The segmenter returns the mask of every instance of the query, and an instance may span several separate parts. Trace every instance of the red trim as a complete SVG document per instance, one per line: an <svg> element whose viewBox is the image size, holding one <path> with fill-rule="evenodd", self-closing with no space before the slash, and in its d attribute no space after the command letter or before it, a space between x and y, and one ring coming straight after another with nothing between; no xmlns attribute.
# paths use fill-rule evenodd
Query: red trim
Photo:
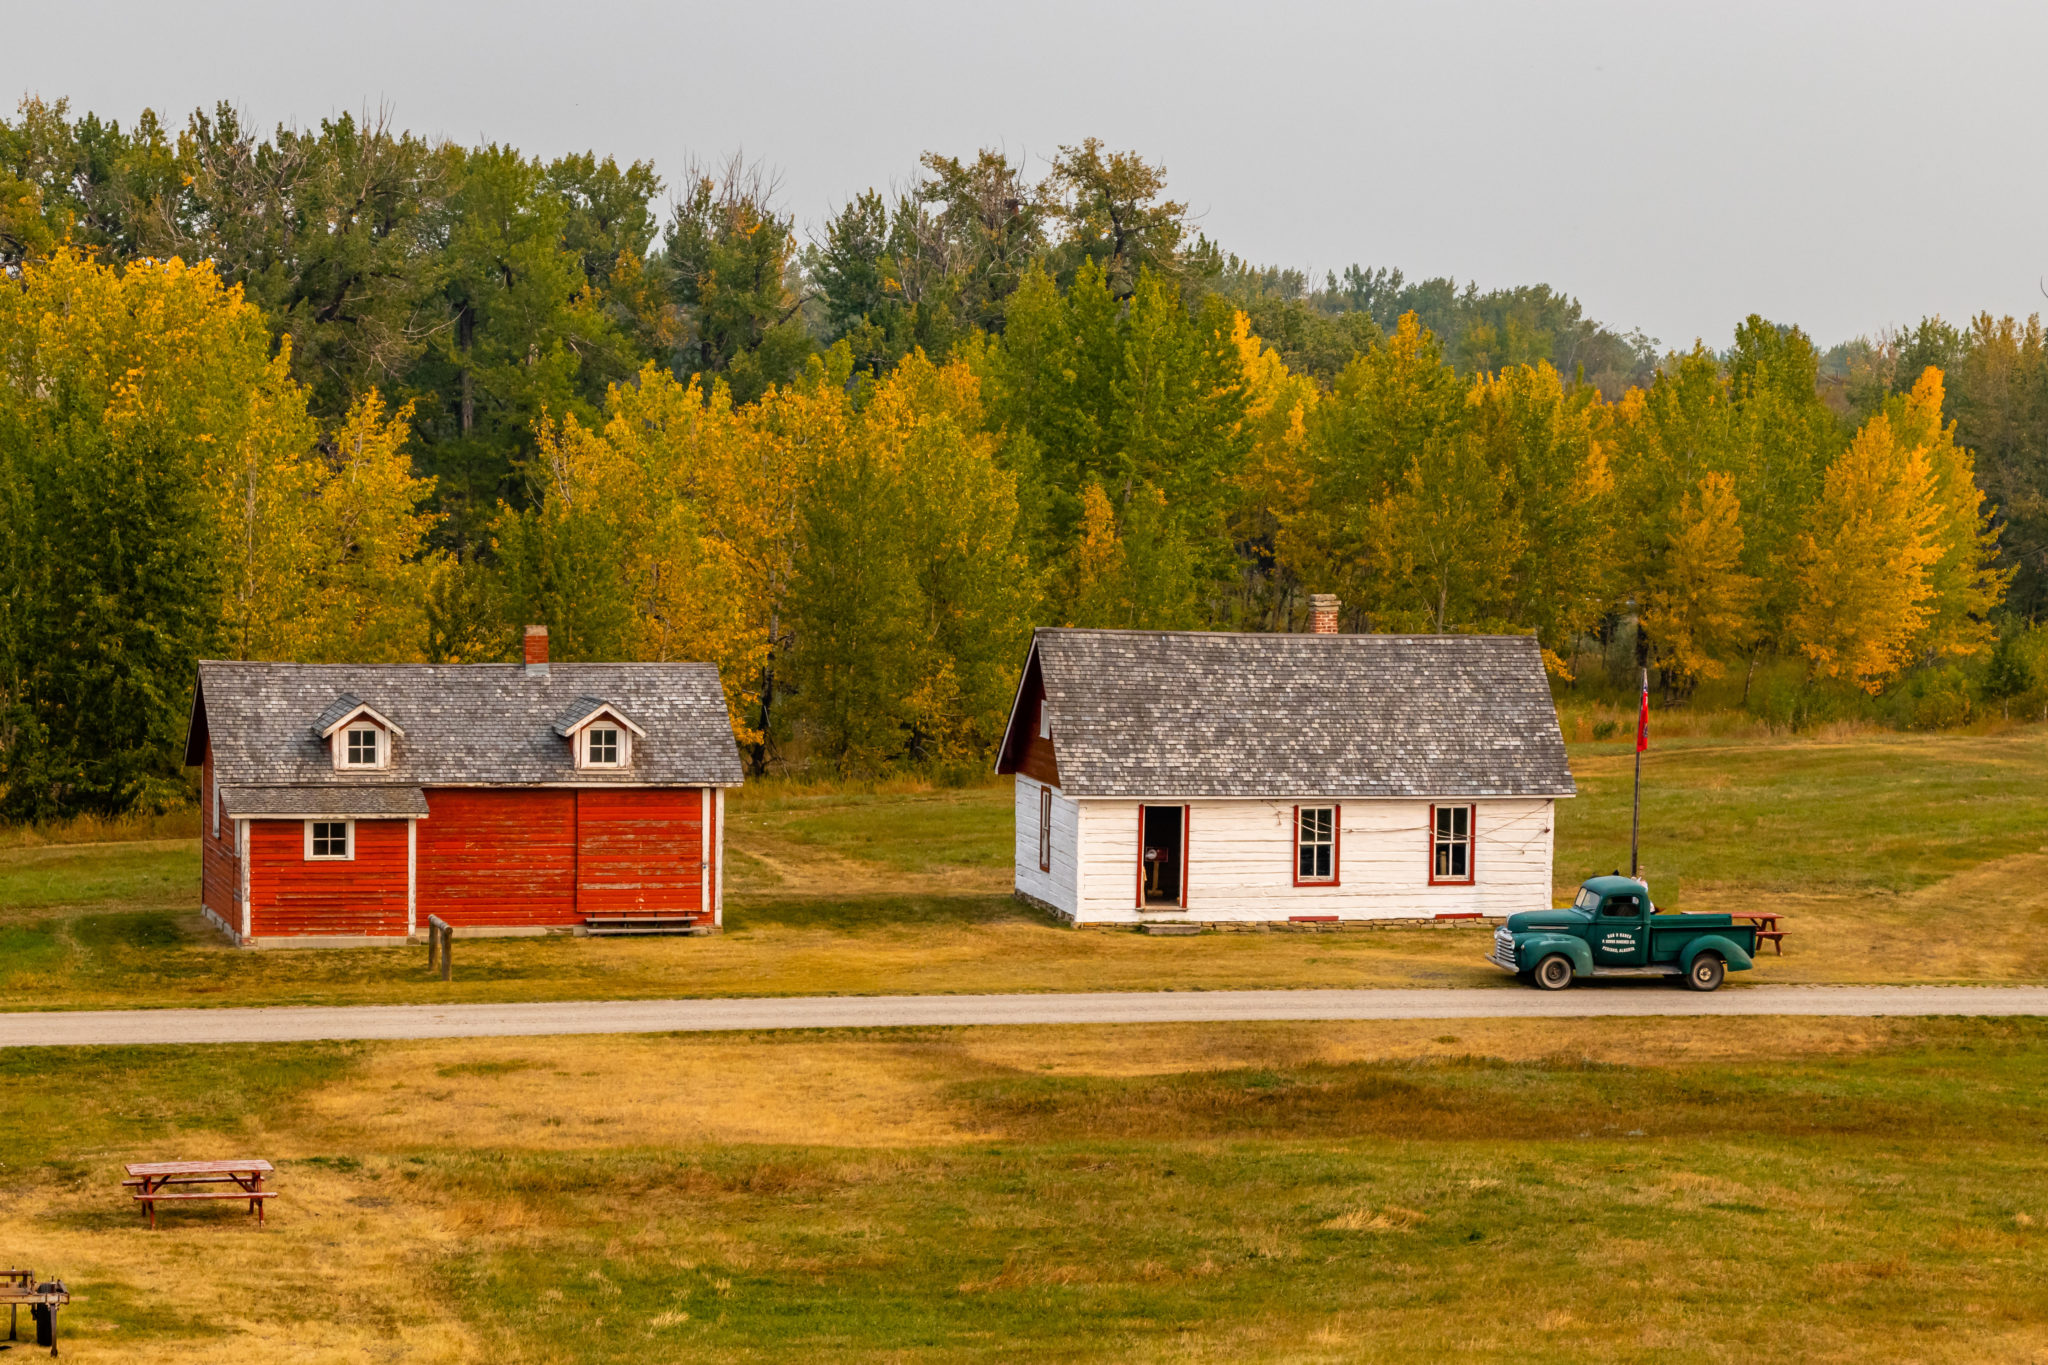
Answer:
<svg viewBox="0 0 2048 1365"><path fill-rule="evenodd" d="M1332 813L1332 874L1327 878L1303 878L1299 871L1299 855L1302 845L1300 839L1300 814L1303 807L1299 805L1294 806L1293 822L1290 844L1291 874L1295 887L1336 887L1341 885L1341 804L1333 803L1328 806ZM1319 809L1324 807L1313 806L1309 809Z"/></svg>
<svg viewBox="0 0 2048 1365"><path fill-rule="evenodd" d="M1191 806L1183 804L1182 808L1183 816L1183 836L1182 859L1179 881L1179 904L1181 909L1186 909L1188 905L1189 887L1189 870L1191 862Z"/></svg>
<svg viewBox="0 0 2048 1365"><path fill-rule="evenodd" d="M1471 885L1476 883L1476 805L1465 803L1454 803L1443 808L1448 809L1464 808L1468 813L1466 842L1467 854L1467 874L1462 877L1440 877L1435 873L1436 821L1437 804L1430 804L1427 831L1427 865L1430 885Z"/></svg>
<svg viewBox="0 0 2048 1365"><path fill-rule="evenodd" d="M1440 920L1455 920L1480 919L1484 917L1482 912L1453 912L1449 913L1437 913L1434 918Z"/></svg>
<svg viewBox="0 0 2048 1365"><path fill-rule="evenodd" d="M1145 843L1146 805L1140 802L1137 806L1136 894L1135 904L1141 911L1146 905L1144 889L1145 869Z"/></svg>
<svg viewBox="0 0 2048 1365"><path fill-rule="evenodd" d="M1145 836L1146 812L1153 808L1166 809L1169 803L1160 803L1156 806L1141 802L1137 808L1138 819L1136 905L1141 911L1149 905L1145 895ZM1182 860L1179 870L1178 908L1186 909L1188 904L1188 871L1191 831L1191 806L1183 803L1179 806L1183 815L1183 833Z"/></svg>

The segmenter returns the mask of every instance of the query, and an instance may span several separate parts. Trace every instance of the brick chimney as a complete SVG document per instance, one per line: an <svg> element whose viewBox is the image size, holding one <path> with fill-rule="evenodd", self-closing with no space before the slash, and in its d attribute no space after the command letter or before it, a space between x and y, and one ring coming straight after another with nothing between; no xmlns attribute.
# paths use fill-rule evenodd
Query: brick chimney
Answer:
<svg viewBox="0 0 2048 1365"><path fill-rule="evenodd" d="M1310 617L1312 634L1339 634L1340 599L1337 595L1319 593L1310 596Z"/></svg>
<svg viewBox="0 0 2048 1365"><path fill-rule="evenodd" d="M545 625L527 625L524 631L524 655L525 671L528 676L547 676L549 672L548 630Z"/></svg>

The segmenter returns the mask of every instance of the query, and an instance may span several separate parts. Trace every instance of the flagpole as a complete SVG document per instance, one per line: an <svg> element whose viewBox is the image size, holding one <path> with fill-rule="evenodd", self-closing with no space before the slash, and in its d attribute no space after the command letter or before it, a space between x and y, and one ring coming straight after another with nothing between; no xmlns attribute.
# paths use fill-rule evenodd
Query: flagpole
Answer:
<svg viewBox="0 0 2048 1365"><path fill-rule="evenodd" d="M1646 731L1648 704L1648 690L1647 667L1641 671L1641 694L1635 758L1630 871L1630 878L1638 877L1639 861L1640 808L1642 755L1646 745Z"/></svg>

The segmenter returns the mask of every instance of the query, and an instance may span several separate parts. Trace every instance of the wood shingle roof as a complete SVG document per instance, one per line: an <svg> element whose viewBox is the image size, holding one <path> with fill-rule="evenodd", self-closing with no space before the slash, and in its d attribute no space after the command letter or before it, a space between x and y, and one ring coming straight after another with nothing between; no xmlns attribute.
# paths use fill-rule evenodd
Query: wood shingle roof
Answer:
<svg viewBox="0 0 2048 1365"><path fill-rule="evenodd" d="M1562 797L1575 792L1537 640L1524 636L1211 633L1041 629L1034 634L1062 791L1076 797Z"/></svg>
<svg viewBox="0 0 2048 1365"><path fill-rule="evenodd" d="M546 673L530 673L522 665L323 665L210 661L201 663L185 762L198 764L210 738L217 782L224 788L493 786L567 784L587 786L740 785L742 770L716 667L707 663L554 663ZM598 697L643 731L624 770L577 768L569 746L555 728L563 714ZM343 705L368 705L403 731L383 769L338 771L314 727L345 713Z"/></svg>

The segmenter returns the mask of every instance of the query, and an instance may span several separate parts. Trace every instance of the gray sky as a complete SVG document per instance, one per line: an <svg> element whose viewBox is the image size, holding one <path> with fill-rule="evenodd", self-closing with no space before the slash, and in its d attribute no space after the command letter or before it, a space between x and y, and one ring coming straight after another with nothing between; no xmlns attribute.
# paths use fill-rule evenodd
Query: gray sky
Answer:
<svg viewBox="0 0 2048 1365"><path fill-rule="evenodd" d="M192 107L227 98L263 126L388 105L403 126L468 142L497 139L543 156L584 149L653 161L671 183L684 163L741 150L781 171L784 205L809 229L859 189L903 181L924 149L967 155L986 144L1029 155L1036 175L1057 146L1092 134L1166 164L1172 187L1223 247L1260 262L1337 269L1354 261L1499 285L1545 282L1579 297L1594 317L1681 346L1697 336L1722 347L1748 311L1805 326L1823 345L1930 313L2035 312L2048 262L2048 187L2033 151L2048 120L2048 5L1969 3L1594 3L941 4L915 0L760 5L359 0L353 4L67 1L58 5L0 5L0 95L43 94L123 121L150 105L176 125Z"/></svg>

